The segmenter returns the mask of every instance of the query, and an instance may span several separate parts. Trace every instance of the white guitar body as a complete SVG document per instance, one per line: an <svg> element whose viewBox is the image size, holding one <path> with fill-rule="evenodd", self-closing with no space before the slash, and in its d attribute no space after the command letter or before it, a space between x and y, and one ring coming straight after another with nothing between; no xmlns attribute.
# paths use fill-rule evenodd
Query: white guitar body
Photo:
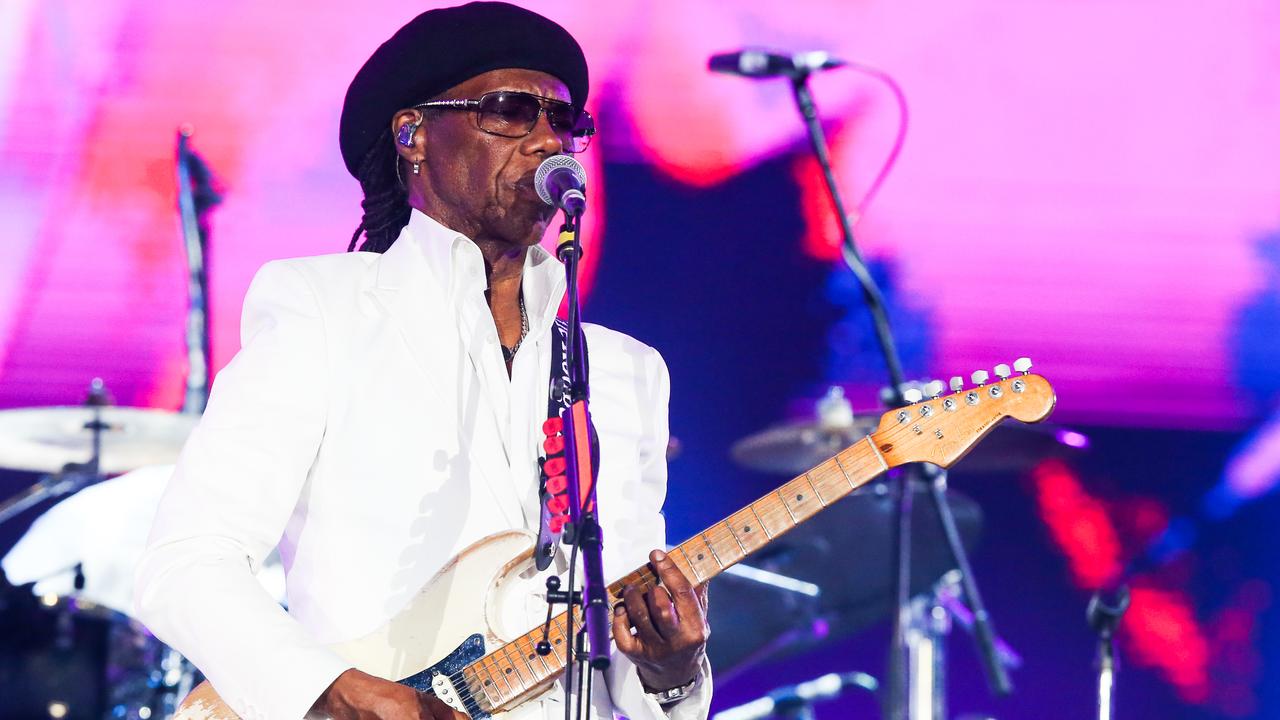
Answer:
<svg viewBox="0 0 1280 720"><path fill-rule="evenodd" d="M484 538L457 555L392 620L365 636L330 648L363 672L432 692L459 710L473 714L456 696L456 690L447 685L447 676L529 630L529 616L540 611L545 616L545 588L531 558L535 537L526 531L508 531ZM238 716L221 700L207 680L186 696L173 720L238 720ZM554 677L505 705L509 709L548 691L554 684ZM490 717L501 718L506 712L498 711Z"/></svg>

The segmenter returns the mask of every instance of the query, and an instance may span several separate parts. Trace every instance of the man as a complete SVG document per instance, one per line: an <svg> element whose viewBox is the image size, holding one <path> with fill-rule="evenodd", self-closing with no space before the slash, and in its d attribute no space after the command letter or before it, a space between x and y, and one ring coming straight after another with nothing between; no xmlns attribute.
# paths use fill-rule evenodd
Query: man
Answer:
<svg viewBox="0 0 1280 720"><path fill-rule="evenodd" d="M564 294L564 269L536 244L554 215L533 191L533 171L546 157L583 149L594 128L583 108L588 88L586 62L576 41L551 20L504 3L474 3L421 14L380 47L358 73L345 98L340 136L344 160L364 189L363 252L267 263L254 280L245 301L242 350L218 377L207 411L183 453L161 507L139 572L134 604L146 625L196 663L231 709L247 719L293 720L310 713L337 718L454 718L460 715L435 698L356 670L326 646L363 636L392 619L457 552L492 534L514 528L537 529L540 521L538 458L551 368L552 323ZM593 411L602 448L598 489L605 543L605 572L612 579L650 560L666 587L627 590L615 615L613 663L596 685L595 716L692 719L706 715L711 689L706 654L705 598L657 548L665 541L660 507L665 491L667 372L657 351L619 333L588 325ZM288 572L288 614L257 586L252 575L277 541ZM563 717L559 690L513 709L512 717Z"/></svg>

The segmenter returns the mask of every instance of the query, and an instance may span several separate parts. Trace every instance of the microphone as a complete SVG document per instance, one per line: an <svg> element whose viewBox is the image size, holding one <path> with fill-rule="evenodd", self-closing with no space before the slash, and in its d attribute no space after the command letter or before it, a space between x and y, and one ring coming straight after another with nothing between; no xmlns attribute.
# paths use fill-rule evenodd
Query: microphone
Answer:
<svg viewBox="0 0 1280 720"><path fill-rule="evenodd" d="M801 78L812 73L836 68L846 65L846 61L836 58L825 52L819 51L800 52L789 55L759 50L742 50L737 52L717 54L709 58L708 67L711 71L754 78L766 78L782 76L793 78Z"/></svg>
<svg viewBox="0 0 1280 720"><path fill-rule="evenodd" d="M878 691L878 682L872 676L859 672L831 673L797 685L778 688L766 696L739 706L722 711L713 716L711 720L763 720L782 710L792 709L818 701L833 699L841 695L846 688L858 688L873 692Z"/></svg>
<svg viewBox="0 0 1280 720"><path fill-rule="evenodd" d="M585 210L585 171L582 165L570 155L555 155L544 159L535 172L534 185L539 196L546 204L551 205L565 212L569 217L580 217Z"/></svg>

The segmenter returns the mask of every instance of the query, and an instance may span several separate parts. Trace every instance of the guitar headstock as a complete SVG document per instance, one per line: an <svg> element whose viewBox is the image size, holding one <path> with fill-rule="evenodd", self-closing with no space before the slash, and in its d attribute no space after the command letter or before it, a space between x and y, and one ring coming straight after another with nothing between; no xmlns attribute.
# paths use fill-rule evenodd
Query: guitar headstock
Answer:
<svg viewBox="0 0 1280 720"><path fill-rule="evenodd" d="M946 468L963 457L983 437L1004 419L1010 417L1026 423L1039 422L1049 415L1057 400L1051 384L1040 375L1030 374L1031 360L1020 357L1013 365L1014 373L1004 363L995 367L996 382L991 382L987 371L976 371L972 377L972 386L966 388L960 377L951 378L949 394L943 394L944 385L938 381L929 384L923 393L918 390L907 392L910 405L884 413L876 431L871 437L890 467L915 462L929 462Z"/></svg>

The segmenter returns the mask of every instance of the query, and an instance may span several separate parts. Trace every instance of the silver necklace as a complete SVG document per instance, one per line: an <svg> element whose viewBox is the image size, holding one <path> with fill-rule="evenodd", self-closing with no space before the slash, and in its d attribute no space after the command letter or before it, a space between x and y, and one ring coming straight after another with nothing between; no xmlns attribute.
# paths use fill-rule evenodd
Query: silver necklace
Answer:
<svg viewBox="0 0 1280 720"><path fill-rule="evenodd" d="M519 308L521 316L521 334L517 341L512 347L500 346L502 350L505 362L509 364L513 362L514 358L529 330L529 326L528 319L522 292L518 300Z"/></svg>

